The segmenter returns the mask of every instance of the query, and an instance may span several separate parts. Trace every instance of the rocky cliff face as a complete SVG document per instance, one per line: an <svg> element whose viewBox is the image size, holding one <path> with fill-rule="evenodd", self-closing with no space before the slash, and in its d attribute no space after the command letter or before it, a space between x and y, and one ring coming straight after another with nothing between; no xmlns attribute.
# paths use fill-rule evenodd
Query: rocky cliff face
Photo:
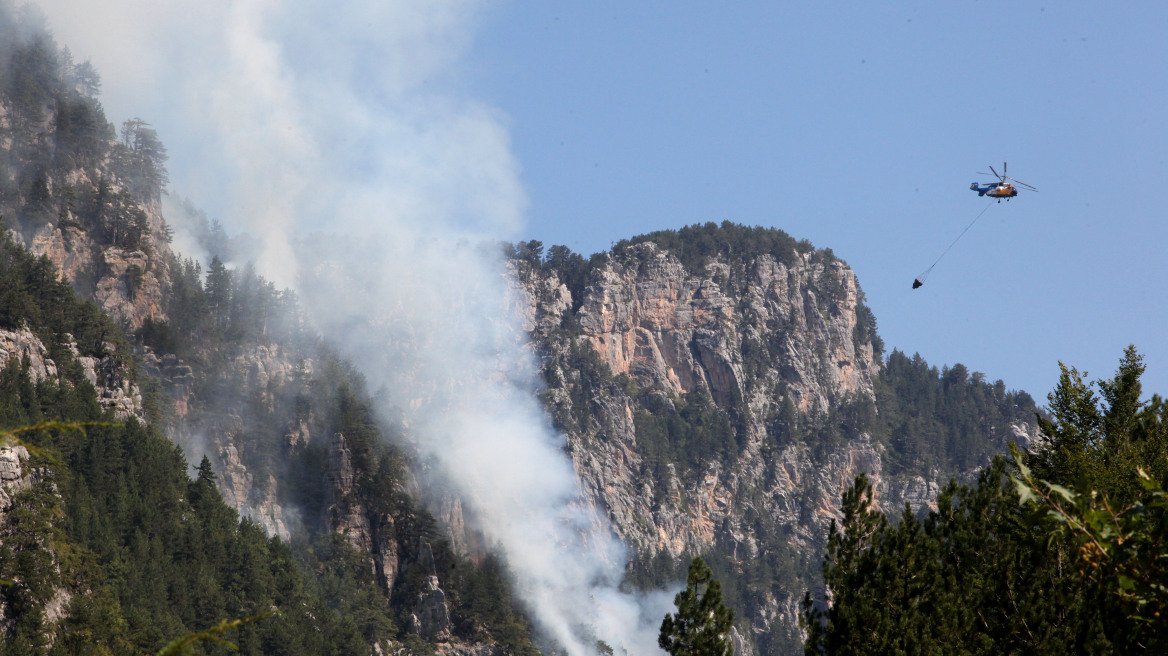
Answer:
<svg viewBox="0 0 1168 656"><path fill-rule="evenodd" d="M750 532L737 529L745 493L761 492L769 514L791 519L800 532L815 533L833 517L840 491L861 471L880 476L880 450L862 438L814 463L808 446L792 445L775 451L768 448L768 420L786 399L802 414L826 411L835 402L854 396L874 397L872 378L881 365L871 342L856 342L857 308L862 298L853 273L841 261L813 262L809 253L791 268L765 256L741 280L729 281L729 265L715 262L700 276L686 272L677 258L646 242L597 271L575 316L581 331L574 339L593 348L613 374L629 376L640 390L653 390L673 398L703 388L720 408L741 413L745 441L738 463L732 468L711 462L694 484L684 485L673 472L662 497L649 488L633 415L640 403L633 395L611 390L587 400L595 420L584 430L569 435L577 470L586 487L611 511L625 540L650 554L663 550L675 556L713 547L717 531L746 537ZM568 340L555 334L550 321L534 325L536 336L551 345L551 365L563 381L574 376L557 361ZM533 290L528 316L561 317L566 308L554 293L549 308L537 299L550 297ZM827 505L810 526L794 521L807 494ZM554 405L563 412L571 403L568 385L550 390ZM750 358L760 345L769 352L761 365ZM836 290L827 295L828 279Z"/></svg>
<svg viewBox="0 0 1168 656"><path fill-rule="evenodd" d="M548 409L564 432L580 484L636 555L638 569L703 553L748 591L735 651L779 651L776 635L795 636L796 603L817 565L827 525L838 515L839 495L861 471L873 478L884 509L932 506L946 474L933 470L891 472L889 448L845 416L852 406L877 403L882 364L879 345L856 278L846 264L807 245L744 256L713 247L699 265L648 240L614 251L592 268L585 286L537 263L512 261L516 310L543 362ZM407 567L424 574L424 584L414 596L409 623L416 633L440 644L439 653L482 653L485 645L448 645L449 612L429 544L397 542L393 516L368 504L353 435L326 429L325 405L312 358L265 337L224 350L205 345L184 360L139 345L142 367L164 393L166 432L194 459L205 453L214 463L224 500L272 534L288 539L311 523L322 525L368 557L369 568L387 592ZM160 204L161 162L133 144L153 138L145 131L119 143L92 96L74 98L98 126L84 137L55 131L53 98L24 118L0 97L0 147L8 156L0 170L0 210L16 238L51 261L66 278L130 332L163 321L182 266L175 267ZM121 417L143 417L142 398L123 365L113 358L82 357L73 351L104 405ZM57 377L57 366L31 331L0 332L0 368L12 356L27 362L33 380ZM429 492L458 552L481 557L485 547L467 526L462 503L454 494ZM0 450L0 510L30 479L16 450ZM318 495L306 502L289 500L288 465L298 459L320 467L311 471ZM1008 435L1023 442L1037 433L1033 425L1017 424ZM412 480L395 484L421 496Z"/></svg>
<svg viewBox="0 0 1168 656"><path fill-rule="evenodd" d="M28 450L24 446L16 445L0 447L0 525L4 525L7 521L7 513L13 506L13 497L20 492L29 488L39 480L41 472L29 469L27 472L24 464L29 458Z"/></svg>
<svg viewBox="0 0 1168 656"><path fill-rule="evenodd" d="M108 344L107 352L111 354L102 357L81 356L75 342L66 334L67 345L73 356L80 364L85 378L93 385L98 394L98 400L102 407L113 411L117 419L123 420L133 417L143 421L142 395L132 379L132 372L113 355L114 348ZM48 350L39 338L27 328L16 331L0 330L0 372L4 369L12 358L18 365L27 360L29 377L33 383L48 379L59 380L57 363L49 357Z"/></svg>
<svg viewBox="0 0 1168 656"><path fill-rule="evenodd" d="M56 363L49 358L48 351L42 342L30 331L25 329L18 331L0 331L0 370L13 357L18 364L27 359L29 364L29 376L34 383L47 379L55 379L58 373Z"/></svg>
<svg viewBox="0 0 1168 656"><path fill-rule="evenodd" d="M388 513L372 513L358 500L352 456L343 434L336 433L329 444L326 492L324 510L329 524L359 553L369 554L374 575L387 593L393 588L398 572L399 546L392 537L394 533L394 520ZM433 589L438 590L437 578L434 576Z"/></svg>
<svg viewBox="0 0 1168 656"><path fill-rule="evenodd" d="M82 230L76 216L69 212L58 222L47 222L23 242L30 251L48 257L68 280L94 300L110 317L130 331L138 330L147 319L165 321L164 299L165 289L169 281L169 248L164 235L164 224L159 207L152 202L140 206L148 220L148 228L138 248L111 247L90 231Z"/></svg>
<svg viewBox="0 0 1168 656"><path fill-rule="evenodd" d="M218 486L226 503L264 528L267 533L288 540L303 529L300 510L288 502L276 467L255 467L257 462L280 462L288 457L290 450L307 443L313 435L302 418L284 416L284 401L305 387L312 377L312 361L300 359L274 345L260 345L239 351L224 364L221 371L202 371L201 395L196 388L199 378L194 367L170 354L159 357L147 350L143 358L146 370L157 377L173 406L166 432L193 460L207 454L219 475ZM282 431L263 440L255 439L257 414L277 415L276 428Z"/></svg>
<svg viewBox="0 0 1168 656"><path fill-rule="evenodd" d="M638 381L673 394L687 393L697 387L706 387L721 407L750 394L749 404L762 415L773 398L767 388L782 381L800 411L825 411L832 401L850 393L872 396L872 375L880 365L870 342L858 343L853 337L857 323L857 305L862 297L852 272L840 261L812 263L812 254L803 254L798 264L788 267L768 255L758 259L744 279L731 282L729 265L712 262L702 276L689 275L677 258L648 242L634 246L626 258L616 259L598 272L577 315L584 336L615 373L633 375ZM765 344L778 358L759 380L748 380L746 349L750 343Z"/></svg>
<svg viewBox="0 0 1168 656"><path fill-rule="evenodd" d="M459 581L447 580L455 561L445 543L419 544L418 531L434 539L440 532L404 489L417 493L380 433L383 428L364 407L369 403L358 377L314 336L302 337L299 324L274 337L276 322L303 318L280 312L296 302L248 270L233 272L214 260L205 273L192 262L175 258L162 208L166 152L148 124L138 119L122 124L120 134L107 120L96 97L98 82L88 64L80 68L44 34L30 35L35 43L12 43L14 32L4 31L10 42L0 44L4 72L0 92L0 213L4 235L50 261L79 294L92 300L128 334L147 403L135 382L130 350L113 329L94 336L77 330L85 349L65 339L85 378L97 388L100 403L120 419L149 417L195 462L207 455L224 501L277 537L313 542L340 561L352 555L332 547L346 543L368 558L369 569L395 614L402 610L394 593L404 568L427 569L423 586L410 588L403 623L442 653L489 656L492 645L469 641L467 626L456 636L443 584L457 596ZM58 378L60 369L81 385L77 367L60 362L60 345L47 349L28 328L0 332L0 371L13 361L24 364L33 382ZM15 498L35 485L40 474L24 466L26 449L0 447L0 532ZM453 526L463 526L461 500L447 494L440 515ZM349 435L333 430L356 405L365 413ZM50 623L55 622L67 600L55 596L44 610ZM375 653L411 651L386 639L370 645ZM102 355L106 338L117 341L118 357ZM318 355L330 371L318 377L313 366ZM0 28L9 29L7 5L0 7ZM32 54L19 60L8 56L15 46ZM473 635L489 636L489 627L473 627ZM464 553L476 543L465 540L455 545ZM0 606L0 634L8 629ZM222 237L206 225L195 227ZM348 406L337 399L346 391Z"/></svg>
<svg viewBox="0 0 1168 656"><path fill-rule="evenodd" d="M107 314L132 331L138 329L146 319L165 320L164 299L170 276L169 231L161 211L162 160L116 138L112 126L107 123L96 99L72 89L46 95L40 107L16 109L17 99L0 97L0 150L6 155L0 168L0 213L14 238L36 254L46 256L79 291L93 299ZM141 121L124 134L130 142L143 136L157 146L157 136ZM66 127L82 115L90 128L83 131ZM49 85L52 73L40 70L41 85ZM71 119L62 117L71 111L80 113Z"/></svg>
<svg viewBox="0 0 1168 656"><path fill-rule="evenodd" d="M885 469L886 449L862 431L832 445L783 437L793 427L859 400L875 401L874 381L883 366L855 276L845 263L818 252L802 252L789 264L767 254L745 263L714 257L702 271L687 271L678 258L649 241L630 247L593 272L573 313L572 297L555 273L521 265L517 276L527 303L520 311L544 358L548 406L566 433L577 474L585 491L614 520L614 528L644 564L663 554L674 560L692 554L721 554L725 565L747 578L752 561L766 560L781 550L793 559L785 583L744 580L741 584L759 589L750 608L739 608L740 626L749 627L749 643L766 651L782 650L776 634L797 640L797 603L818 560L830 521L839 518L839 497L861 472L874 480L882 508L897 514L906 501L919 510L934 507L942 483L939 473L893 476ZM683 474L679 461L660 467L659 447L647 441L647 407L679 407L696 392L707 393L734 429L733 455L707 458ZM599 385L581 373L581 347L595 353L613 380ZM1020 435L1034 434L1035 426L1018 426Z"/></svg>

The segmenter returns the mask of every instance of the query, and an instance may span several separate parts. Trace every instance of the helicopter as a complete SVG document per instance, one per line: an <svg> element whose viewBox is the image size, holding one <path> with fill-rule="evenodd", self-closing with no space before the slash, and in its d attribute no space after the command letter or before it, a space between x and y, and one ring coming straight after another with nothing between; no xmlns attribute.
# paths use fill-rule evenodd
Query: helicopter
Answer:
<svg viewBox="0 0 1168 656"><path fill-rule="evenodd" d="M1007 163L1003 162L1003 174L999 175L993 167L989 167L993 175L998 178L999 182L980 185L976 182L971 183L970 189L978 192L979 197L987 195L997 199L999 204L1004 197L1007 201L1018 194L1018 189L1011 181L1026 190L1037 192L1037 188L1007 176ZM991 175L986 173L979 173L979 175Z"/></svg>

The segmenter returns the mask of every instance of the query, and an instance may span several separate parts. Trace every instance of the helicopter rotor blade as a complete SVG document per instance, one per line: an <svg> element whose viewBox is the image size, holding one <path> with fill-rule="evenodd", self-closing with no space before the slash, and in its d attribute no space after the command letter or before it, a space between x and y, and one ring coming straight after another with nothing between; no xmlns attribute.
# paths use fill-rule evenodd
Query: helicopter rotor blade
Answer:
<svg viewBox="0 0 1168 656"><path fill-rule="evenodd" d="M989 168L993 173L994 176L1000 178L998 179L1003 179L1003 176L998 174L997 173L995 169L993 169L992 164Z"/></svg>
<svg viewBox="0 0 1168 656"><path fill-rule="evenodd" d="M1037 191L1037 189L1030 185L1012 178L1011 179L1014 183L1022 187L1032 191Z"/></svg>
<svg viewBox="0 0 1168 656"><path fill-rule="evenodd" d="M1007 164L1004 160L1003 165L1003 177L1007 176L1008 174L1007 168Z"/></svg>

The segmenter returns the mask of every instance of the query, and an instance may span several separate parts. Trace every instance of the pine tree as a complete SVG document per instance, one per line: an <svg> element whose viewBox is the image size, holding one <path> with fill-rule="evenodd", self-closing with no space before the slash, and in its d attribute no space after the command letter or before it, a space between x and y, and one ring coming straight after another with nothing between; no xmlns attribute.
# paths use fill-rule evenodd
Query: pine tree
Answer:
<svg viewBox="0 0 1168 656"><path fill-rule="evenodd" d="M658 645L672 656L731 656L733 648L729 635L735 612L723 604L720 583L714 578L711 570L700 557L695 557L690 567L686 589L676 595L677 612L664 618L659 635Z"/></svg>
<svg viewBox="0 0 1168 656"><path fill-rule="evenodd" d="M1168 479L1168 434L1164 401L1159 395L1141 402L1142 356L1129 347L1114 377L1088 384L1077 370L1061 365L1061 380L1050 396L1049 414L1039 418L1044 437L1028 454L1015 449L1013 465L1000 457L981 472L977 486L950 484L938 496L936 509L920 519L909 509L894 523L873 507L873 485L862 475L843 497L843 523L830 531L824 568L825 597L817 601L805 596L802 619L807 631L805 654L915 653L1034 654L1163 652L1168 639L1163 619L1168 607L1163 559L1168 498L1160 481Z"/></svg>

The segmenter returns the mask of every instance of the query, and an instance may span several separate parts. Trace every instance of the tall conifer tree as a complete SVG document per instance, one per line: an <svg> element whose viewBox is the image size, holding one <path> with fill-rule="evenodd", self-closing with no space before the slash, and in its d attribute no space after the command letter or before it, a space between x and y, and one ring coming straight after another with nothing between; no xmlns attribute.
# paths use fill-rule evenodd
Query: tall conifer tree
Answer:
<svg viewBox="0 0 1168 656"><path fill-rule="evenodd" d="M731 656L733 648L729 635L733 623L734 611L723 604L720 583L714 578L711 570L700 557L695 557L690 567L686 589L676 595L677 612L664 618L659 635L659 646L672 656Z"/></svg>

